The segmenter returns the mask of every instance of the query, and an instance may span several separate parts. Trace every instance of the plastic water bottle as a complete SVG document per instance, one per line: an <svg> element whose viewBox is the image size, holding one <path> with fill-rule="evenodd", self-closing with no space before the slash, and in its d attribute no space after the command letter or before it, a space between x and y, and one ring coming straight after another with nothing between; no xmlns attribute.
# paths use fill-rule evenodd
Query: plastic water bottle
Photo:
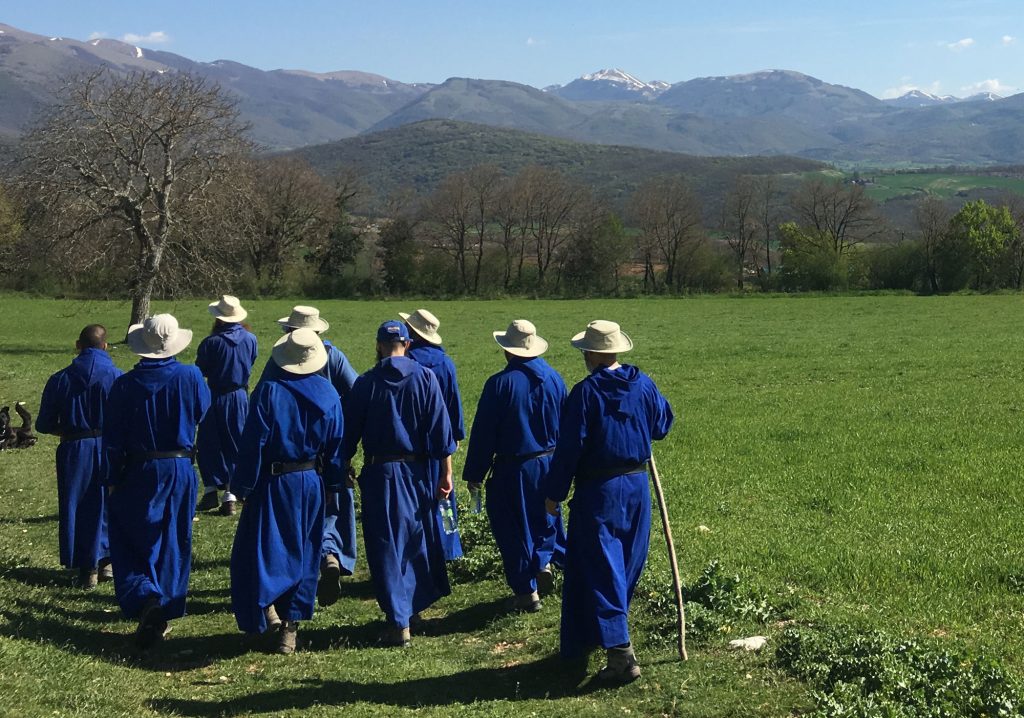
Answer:
<svg viewBox="0 0 1024 718"><path fill-rule="evenodd" d="M443 528L446 534L452 534L456 532L457 526L452 503L448 498L439 501L439 508L441 515Z"/></svg>
<svg viewBox="0 0 1024 718"><path fill-rule="evenodd" d="M482 489L478 487L476 488L471 487L469 491L470 495L470 499L471 513L476 514L480 514L483 510Z"/></svg>

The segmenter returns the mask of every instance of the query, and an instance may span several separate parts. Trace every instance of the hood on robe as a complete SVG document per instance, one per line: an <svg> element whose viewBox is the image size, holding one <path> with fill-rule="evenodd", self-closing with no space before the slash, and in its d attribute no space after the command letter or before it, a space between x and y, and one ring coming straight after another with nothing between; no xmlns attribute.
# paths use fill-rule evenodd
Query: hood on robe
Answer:
<svg viewBox="0 0 1024 718"><path fill-rule="evenodd" d="M143 359L138 362L130 373L133 381L143 388L144 392L151 396L168 384L177 374L172 368L179 363L174 356L160 359Z"/></svg>
<svg viewBox="0 0 1024 718"><path fill-rule="evenodd" d="M277 367L274 380L293 395L297 402L307 410L319 417L326 415L338 401L337 396L332 387L330 391L325 391L323 383L324 378L318 373L303 375L295 374Z"/></svg>
<svg viewBox="0 0 1024 718"><path fill-rule="evenodd" d="M73 385L80 390L85 388L92 384L96 373L102 368L113 366L112 360L105 350L93 348L87 348L79 353L72 361L68 369L68 375Z"/></svg>
<svg viewBox="0 0 1024 718"><path fill-rule="evenodd" d="M546 375L543 368L543 364L535 357L530 359L514 359L508 363L510 368L515 371L519 371L527 376L532 387L538 386L543 383Z"/></svg>
<svg viewBox="0 0 1024 718"><path fill-rule="evenodd" d="M395 357L387 357L379 361L374 370L377 376L388 386L392 388L399 388L408 382L411 376L417 369L417 361L408 357L397 356Z"/></svg>
<svg viewBox="0 0 1024 718"><path fill-rule="evenodd" d="M222 338L232 346L236 346L244 339L247 332L241 324L235 323L227 324L227 328L217 332L215 335Z"/></svg>
<svg viewBox="0 0 1024 718"><path fill-rule="evenodd" d="M637 367L630 365L621 365L617 370L611 370L604 368L596 369L591 376L603 398L608 410L622 416L633 416L642 405L643 395L643 384L639 381L640 371Z"/></svg>
<svg viewBox="0 0 1024 718"><path fill-rule="evenodd" d="M412 343L410 350L410 354L414 359L418 363L429 368L433 368L442 365L445 361L447 355L442 347L430 344L421 340Z"/></svg>

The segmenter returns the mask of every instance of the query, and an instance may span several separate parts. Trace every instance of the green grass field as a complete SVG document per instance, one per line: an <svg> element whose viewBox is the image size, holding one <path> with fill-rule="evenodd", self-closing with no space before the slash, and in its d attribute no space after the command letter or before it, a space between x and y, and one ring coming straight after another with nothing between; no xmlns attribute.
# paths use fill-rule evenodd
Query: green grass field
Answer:
<svg viewBox="0 0 1024 718"><path fill-rule="evenodd" d="M874 177L876 184L867 186L867 193L872 199L882 202L897 197L912 195L930 195L942 198L951 198L961 191L987 189L1024 194L1024 179L991 175L931 173L874 174L866 170L864 175Z"/></svg>
<svg viewBox="0 0 1024 718"><path fill-rule="evenodd" d="M670 437L656 446L685 581L690 582L714 559L773 602L786 605L785 622L800 626L850 624L1000 659L1015 675L1024 675L1024 533L1022 472L1022 296L868 296L613 301L393 302L315 302L332 325L329 335L361 370L370 366L377 323L424 304L440 317L442 336L459 369L468 427L484 380L503 363L489 333L518 317L531 318L552 345L548 358L571 385L582 376L584 364L566 340L593 318L617 319L637 344L629 359L653 376L674 406L679 421ZM810 689L775 666L773 652L784 622L726 621L690 646L690 662L675 661L671 641L648 628L672 618L637 610L636 642L645 677L620 690L595 686L556 658L559 602L549 598L542 613L524 617L503 612L506 589L501 581L463 582L426 614L425 630L405 653L373 647L380 618L363 565L338 602L300 629L309 649L290 657L261 654L238 634L228 604L228 560L235 519L203 515L197 523L190 609L155 655L139 659L129 647L134 624L120 618L109 584L85 595L58 566L52 439L30 450L0 453L0 716L285 715L596 715L785 716L811 709ZM34 413L45 378L68 362L80 326L97 320L122 337L128 315L127 303L44 300L5 295L0 323L0 405L26 399ZM246 302L265 360L289 301ZM203 301L155 302L154 310L172 312L198 336L182 359L189 362L211 322ZM762 653L739 655L726 650L728 640L754 632L771 639ZM651 576L665 575L664 544L656 528ZM112 351L122 369L134 363L125 347ZM592 675L603 658L595 653L587 669Z"/></svg>

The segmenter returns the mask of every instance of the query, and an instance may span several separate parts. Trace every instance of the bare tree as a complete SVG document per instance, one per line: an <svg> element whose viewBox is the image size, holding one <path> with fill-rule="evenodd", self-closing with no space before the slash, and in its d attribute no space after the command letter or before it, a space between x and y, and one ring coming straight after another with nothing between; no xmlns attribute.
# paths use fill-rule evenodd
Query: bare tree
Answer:
<svg viewBox="0 0 1024 718"><path fill-rule="evenodd" d="M829 249L838 257L845 255L852 247L881 233L883 229L882 224L876 214L873 201L866 195L863 185L813 178L804 182L791 196L791 206L802 224L812 231L805 233L820 245L818 249Z"/></svg>
<svg viewBox="0 0 1024 718"><path fill-rule="evenodd" d="M761 243L766 261L765 272L768 276L772 274L772 247L776 229L780 221L779 210L780 194L776 186L775 179L769 175L762 175L757 177L755 182L757 195L757 211L761 232Z"/></svg>
<svg viewBox="0 0 1024 718"><path fill-rule="evenodd" d="M937 292L941 290L940 281L941 265L952 213L949 207L940 198L930 195L918 202L914 210L914 215L920 235L921 248L923 254L925 279L931 292Z"/></svg>
<svg viewBox="0 0 1024 718"><path fill-rule="evenodd" d="M757 204L758 190L756 178L744 175L737 178L735 185L727 195L723 205L721 227L735 262L737 287L743 289L744 279L748 258L752 255L761 227Z"/></svg>
<svg viewBox="0 0 1024 718"><path fill-rule="evenodd" d="M1008 244L1006 250L1010 285L1019 290L1024 288L1024 196L1014 193L1008 193L1003 199L1002 203L1007 207L1017 227L1017 231Z"/></svg>
<svg viewBox="0 0 1024 718"><path fill-rule="evenodd" d="M20 181L47 207L58 238L67 251L74 251L80 242L101 228L107 244L86 250L96 256L123 254L126 244L130 249L129 293L132 299L131 322L139 322L149 314L151 297L162 278L166 264L188 264L198 255L208 258L202 230L226 204L212 199L233 181L238 166L233 160L252 151L234 103L219 87L202 78L183 73L118 75L105 68L67 80L44 120L24 138ZM205 261L194 273L210 266Z"/></svg>
<svg viewBox="0 0 1024 718"><path fill-rule="evenodd" d="M524 204L524 194L520 178L504 178L497 187L494 199L493 218L498 230L497 242L503 250L504 260L503 288L507 291L510 287L513 263L519 258L517 280L521 281L522 262L525 252L525 239L529 229L526 220Z"/></svg>
<svg viewBox="0 0 1024 718"><path fill-rule="evenodd" d="M520 185L523 216L533 250L537 273L537 289L543 289L551 264L561 261L561 256L571 238L573 213L586 198L587 194L583 187L570 180L559 170L537 166L529 166L522 170L518 179Z"/></svg>
<svg viewBox="0 0 1024 718"><path fill-rule="evenodd" d="M665 282L668 287L677 289L682 286L687 267L704 240L700 203L683 177L671 176L650 179L638 189L631 199L630 210L643 235L640 248L642 254L646 248L645 262L651 262L651 254L656 254L665 267Z"/></svg>

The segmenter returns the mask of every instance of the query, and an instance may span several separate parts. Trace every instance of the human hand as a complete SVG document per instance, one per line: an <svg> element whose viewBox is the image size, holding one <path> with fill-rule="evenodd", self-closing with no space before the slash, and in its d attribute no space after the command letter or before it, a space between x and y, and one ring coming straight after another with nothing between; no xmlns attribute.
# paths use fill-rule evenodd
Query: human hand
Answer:
<svg viewBox="0 0 1024 718"><path fill-rule="evenodd" d="M545 508L548 514L556 517L559 513L559 502L553 500L548 497L545 501Z"/></svg>

